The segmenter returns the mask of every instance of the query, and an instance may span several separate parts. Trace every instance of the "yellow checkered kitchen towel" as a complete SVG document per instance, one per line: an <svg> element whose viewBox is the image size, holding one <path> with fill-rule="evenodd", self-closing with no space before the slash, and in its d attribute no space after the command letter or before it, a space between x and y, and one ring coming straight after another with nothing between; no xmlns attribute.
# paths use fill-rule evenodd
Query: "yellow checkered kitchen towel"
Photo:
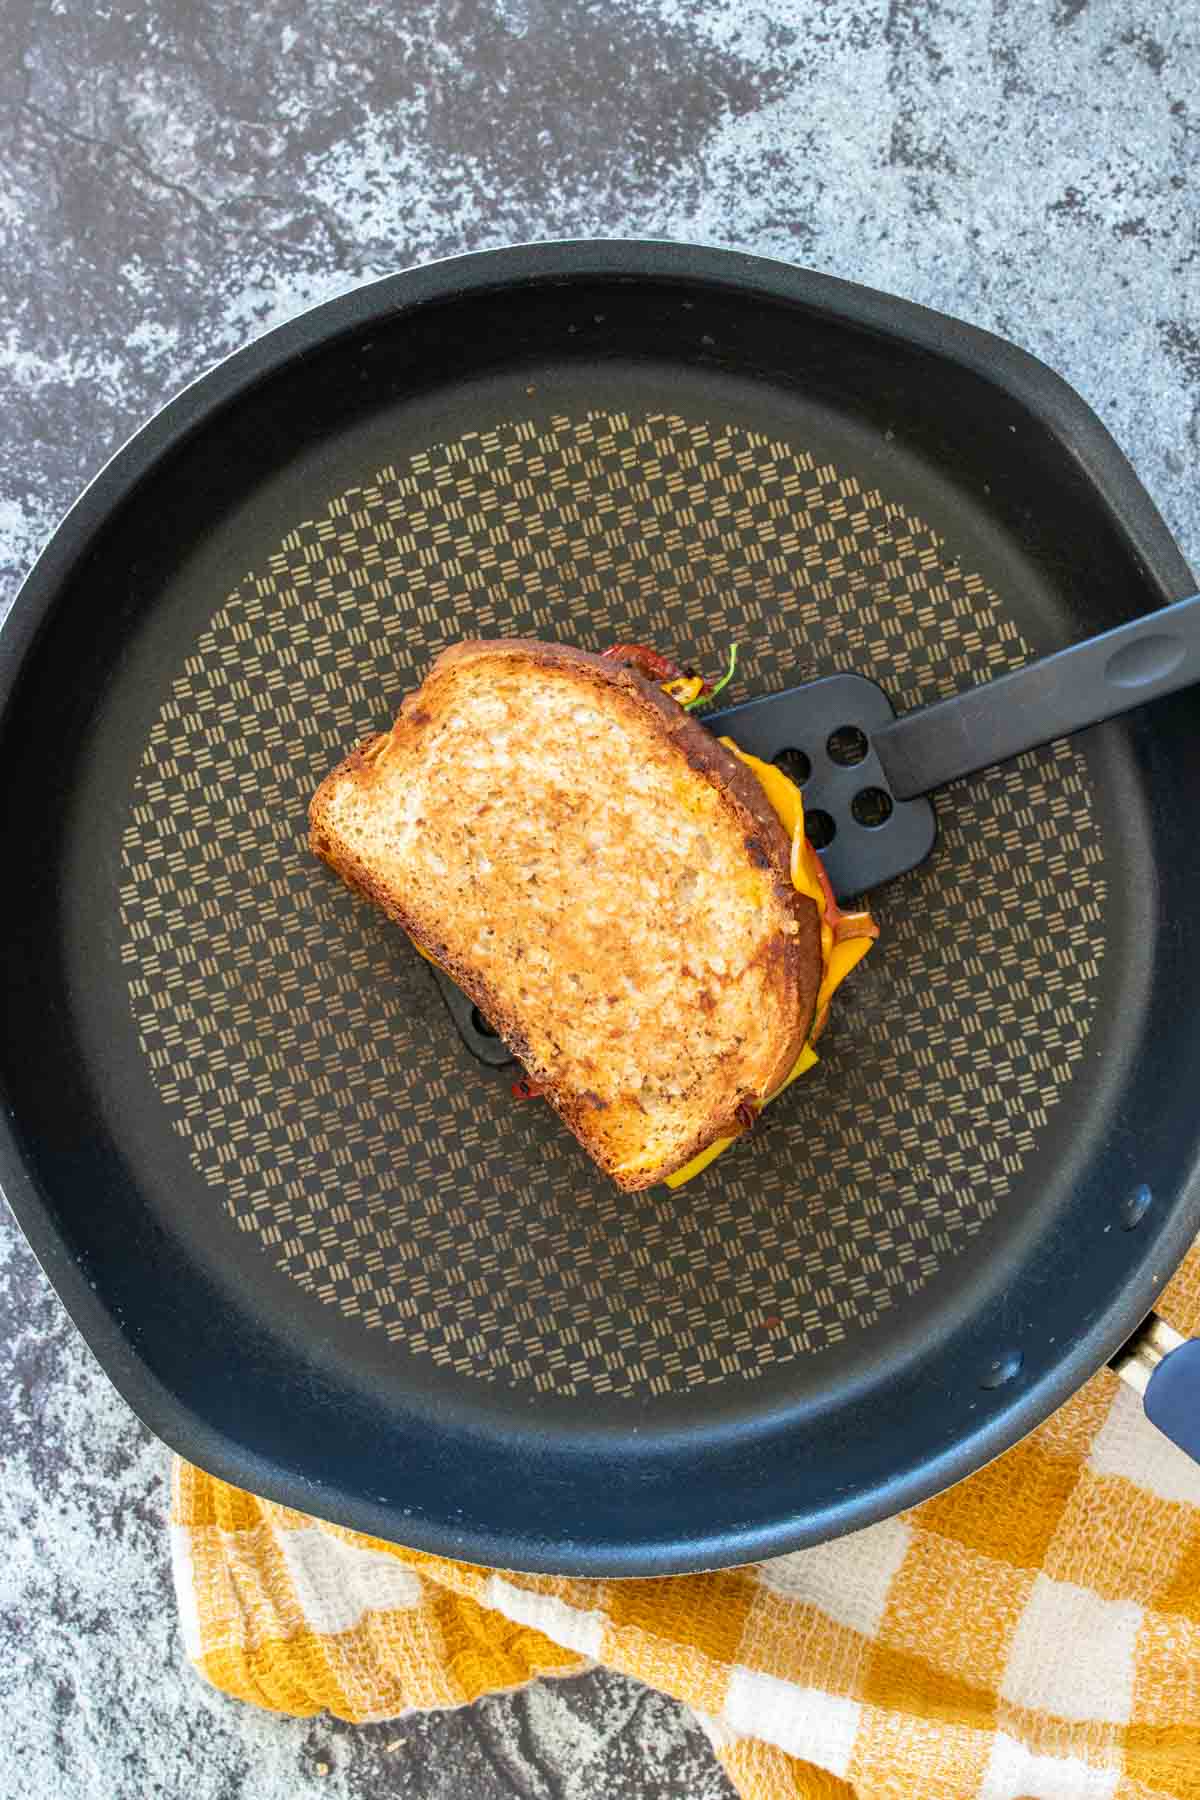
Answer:
<svg viewBox="0 0 1200 1800"><path fill-rule="evenodd" d="M672 1694L695 1710L745 1800L1163 1800L1200 1800L1200 1470L1144 1420L1137 1397L1104 1371L1029 1439L978 1475L909 1513L828 1545L741 1570L645 1581L553 1579L494 1572L420 1554L287 1510L177 1463L172 1525L179 1600L188 1654L218 1688L266 1707L303 1716L325 1709L356 1722L463 1704L489 1693L602 1663ZM1200 1333L1200 1244L1165 1294L1160 1310L1181 1332Z"/></svg>

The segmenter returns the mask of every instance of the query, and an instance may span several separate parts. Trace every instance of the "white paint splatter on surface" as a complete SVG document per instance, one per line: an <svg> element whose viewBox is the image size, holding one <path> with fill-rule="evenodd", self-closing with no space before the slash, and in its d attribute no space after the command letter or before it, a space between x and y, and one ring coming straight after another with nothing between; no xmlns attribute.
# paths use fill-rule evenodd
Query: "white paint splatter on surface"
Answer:
<svg viewBox="0 0 1200 1800"><path fill-rule="evenodd" d="M22 42L16 20L6 25L17 81L0 249L13 291L0 387L14 402L0 459L0 494L52 519L125 432L190 377L255 334L348 287L417 260L539 236L648 234L737 244L884 287L1007 333L1059 368L1102 412L1193 556L1200 547L1194 484L1182 479L1200 435L1200 312L1194 196L1196 39L1145 6L1055 4L1015 13L843 0L732 8L717 0L626 0L608 7L444 1L384 18L329 0L299 15L283 0L250 14L235 33L203 7L160 21L149 45L133 20L100 19L70 0L57 31ZM26 561L29 532L2 539L9 588Z"/></svg>
<svg viewBox="0 0 1200 1800"><path fill-rule="evenodd" d="M130 430L194 375L259 332L362 281L419 260L531 238L595 234L692 237L790 258L919 300L1004 332L1058 368L1093 404L1125 448L1192 560L1200 559L1200 245L1195 204L1200 138L1200 45L1185 13L1134 0L1041 0L1035 8L874 0L609 0L436 0L395 10L335 0L267 0L235 12L211 0L161 6L152 17L61 0L51 21L14 6L0 15L0 92L4 97L0 239L4 334L0 350L0 610L68 503ZM106 1385L5 1219L0 1239L0 1410L6 1437L0 1576L0 1769L7 1795L282 1800L303 1793L373 1796L715 1796L727 1791L708 1754L667 1703L600 1676L475 1708L469 1723L434 1719L363 1731L270 1717L223 1701L184 1670L166 1578L164 1456Z"/></svg>

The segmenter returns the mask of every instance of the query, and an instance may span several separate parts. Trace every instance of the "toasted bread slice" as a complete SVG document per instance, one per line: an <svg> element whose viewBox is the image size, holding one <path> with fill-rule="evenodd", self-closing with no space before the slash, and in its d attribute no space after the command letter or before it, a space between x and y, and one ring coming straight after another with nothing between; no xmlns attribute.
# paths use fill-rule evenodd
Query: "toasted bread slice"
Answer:
<svg viewBox="0 0 1200 1800"><path fill-rule="evenodd" d="M375 902L452 975L500 1033L595 1161L627 1191L648 1187L679 1168L714 1139L739 1130L738 1105L763 1101L789 1076L810 1030L822 970L818 910L789 880L789 840L754 776L698 723L642 676L594 655L555 644L510 640L462 643L440 655L389 731L358 748L322 783L311 805L311 847L347 882Z"/></svg>

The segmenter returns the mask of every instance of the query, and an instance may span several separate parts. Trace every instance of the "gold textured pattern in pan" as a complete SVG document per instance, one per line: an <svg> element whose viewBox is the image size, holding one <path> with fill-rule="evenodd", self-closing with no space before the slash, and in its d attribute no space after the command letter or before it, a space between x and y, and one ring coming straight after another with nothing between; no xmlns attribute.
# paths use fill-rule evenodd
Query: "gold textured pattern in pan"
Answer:
<svg viewBox="0 0 1200 1800"><path fill-rule="evenodd" d="M347 746L383 729L440 648L466 635L552 636L593 648L641 637L713 662L739 640L748 692L843 667L876 677L905 708L961 685L965 672L1004 671L1032 654L997 595L903 505L794 443L678 415L607 414L504 424L422 452L331 501L323 517L302 520L216 610L175 680L147 744L123 846L122 910L130 1002L155 1086L217 1206L289 1277L348 1318L459 1374L563 1392L664 1393L745 1378L861 1333L922 1287L996 1217L1084 1053L1104 950L1102 852L1082 753L1057 744L941 797L938 861L875 898L884 943L847 985L816 1069L704 1181L675 1193L616 1194L545 1108L510 1105L507 1080L476 1066L455 1037L428 972L398 931L314 864L305 842L307 799Z"/></svg>

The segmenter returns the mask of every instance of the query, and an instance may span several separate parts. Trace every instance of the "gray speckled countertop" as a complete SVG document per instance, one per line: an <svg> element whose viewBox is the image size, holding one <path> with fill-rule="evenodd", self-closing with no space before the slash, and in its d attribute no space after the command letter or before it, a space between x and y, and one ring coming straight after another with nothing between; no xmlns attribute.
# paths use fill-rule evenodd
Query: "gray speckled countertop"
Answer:
<svg viewBox="0 0 1200 1800"><path fill-rule="evenodd" d="M733 243L898 292L1002 332L1053 364L1084 394L1125 448L1193 563L1200 563L1200 32L1193 9L1117 0L440 0L382 8L336 0L274 0L236 8L215 0L167 0L146 12L66 0L11 0L0 12L0 396L0 600L5 604L57 517L113 448L181 384L264 328L353 284L418 260L540 236L643 234ZM223 1700L185 1669L170 1594L164 1527L166 1456L105 1384L5 1214L0 1221L0 1542L0 1785L7 1796L356 1797L712 1797L729 1792L698 1733L671 1704L599 1673L444 1716L364 1729L276 1718Z"/></svg>

